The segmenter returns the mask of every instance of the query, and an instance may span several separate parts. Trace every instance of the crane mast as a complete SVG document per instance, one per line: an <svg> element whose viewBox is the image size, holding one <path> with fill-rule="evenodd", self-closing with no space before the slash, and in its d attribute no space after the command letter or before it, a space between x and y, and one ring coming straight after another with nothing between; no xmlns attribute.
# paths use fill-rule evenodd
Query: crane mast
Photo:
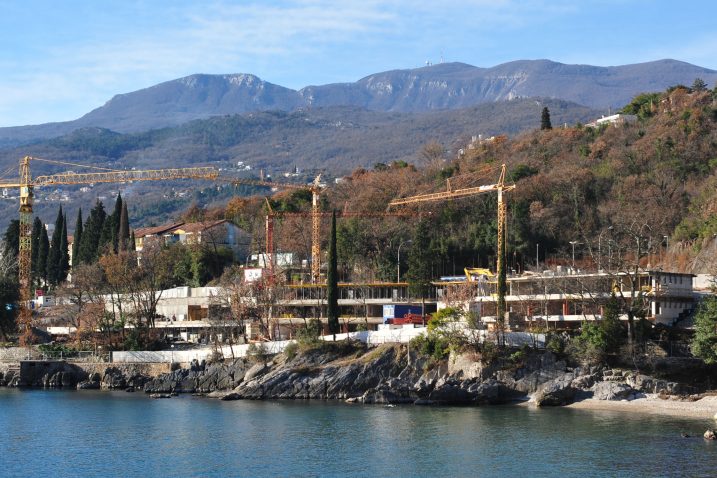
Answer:
<svg viewBox="0 0 717 478"><path fill-rule="evenodd" d="M32 231L34 188L39 186L123 182L180 179L217 179L218 171L212 167L183 168L151 170L132 170L128 171L108 170L102 172L84 173L73 173L69 172L50 175L38 176L33 181L30 169L30 160L36 160L58 164L73 164L25 156L20 160L19 173L19 181L15 183L1 183L0 187L11 188L20 188L18 273L20 290L20 307L19 322L23 332L21 339L22 345L29 345L32 340L31 326L32 320L32 313L28 305L32 297L31 288L31 239Z"/></svg>
<svg viewBox="0 0 717 478"><path fill-rule="evenodd" d="M320 183L321 175L318 175L311 185L301 185L282 183L277 183L265 180L239 179L234 179L230 181L236 185L240 184L262 186L277 188L309 190L312 194L312 227L311 272L312 282L317 284L320 280L320 225L321 221L320 202L320 195L323 189ZM270 270L270 274L273 274L273 262L274 256L273 243L273 217L276 215L269 204L266 219L266 243L267 265Z"/></svg>
<svg viewBox="0 0 717 478"><path fill-rule="evenodd" d="M505 185L506 165L502 164L498 182L494 184L468 188L453 189L449 179L447 183L447 191L432 193L397 199L389 203L389 207L429 201L435 201L460 198L492 192L497 192L498 203L497 208L497 247L496 274L498 278L497 297L497 316L499 323L502 323L505 315L506 272L505 264L507 221L507 211L504 194L515 189L515 185Z"/></svg>

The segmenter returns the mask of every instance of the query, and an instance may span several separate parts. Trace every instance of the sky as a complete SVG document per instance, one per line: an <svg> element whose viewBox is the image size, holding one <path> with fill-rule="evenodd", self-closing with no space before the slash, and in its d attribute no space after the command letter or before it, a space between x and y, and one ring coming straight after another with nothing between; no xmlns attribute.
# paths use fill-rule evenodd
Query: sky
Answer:
<svg viewBox="0 0 717 478"><path fill-rule="evenodd" d="M0 127L72 120L102 105L114 96L196 73L252 73L269 82L296 89L309 85L354 81L376 72L425 66L426 62L455 61L486 67L521 59L548 59L564 63L609 66L672 58L717 70L717 1L693 0L684 3L664 0L407 0L298 0L294 1L104 0L0 0Z"/></svg>

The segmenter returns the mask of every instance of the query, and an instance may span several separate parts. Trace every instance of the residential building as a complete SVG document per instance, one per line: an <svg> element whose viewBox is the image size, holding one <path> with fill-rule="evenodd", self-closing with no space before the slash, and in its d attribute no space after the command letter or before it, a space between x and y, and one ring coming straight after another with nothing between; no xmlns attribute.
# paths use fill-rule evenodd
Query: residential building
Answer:
<svg viewBox="0 0 717 478"><path fill-rule="evenodd" d="M604 116L591 122L586 124L585 126L588 127L596 128L604 124L606 125L611 124L609 125L617 126L637 121L637 116L628 114L613 114L615 115Z"/></svg>

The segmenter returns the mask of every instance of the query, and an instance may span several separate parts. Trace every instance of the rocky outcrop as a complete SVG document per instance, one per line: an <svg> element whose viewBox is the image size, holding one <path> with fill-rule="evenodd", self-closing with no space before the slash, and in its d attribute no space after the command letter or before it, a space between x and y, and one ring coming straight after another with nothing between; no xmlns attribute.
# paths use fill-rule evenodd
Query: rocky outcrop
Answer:
<svg viewBox="0 0 717 478"><path fill-rule="evenodd" d="M225 400L252 399L337 399L366 404L497 404L530 399L538 406L560 406L585 398L604 400L630 400L646 394L674 395L692 393L692 389L681 384L632 372L594 366L590 367L572 367L549 352L523 354L520 359L497 359L487 364L477 352L460 354L452 353L448 359L439 361L418 355L416 351L400 345L384 345L373 349L361 344L334 343L288 357L280 353L264 363L240 359L209 364L195 361L186 369L160 364L99 364L78 366L60 361L26 364L23 379L14 369L4 368L0 375L0 385L63 388L143 391L154 396L170 396L180 393L202 394Z"/></svg>
<svg viewBox="0 0 717 478"><path fill-rule="evenodd" d="M242 360L207 365L193 364L190 369L179 369L149 381L143 389L148 393L204 393L223 400L252 399L339 399L354 403L377 404L498 404L531 398L539 406L561 406L585 398L608 400L633 399L641 393L673 392L679 389L677 385L644 376L595 366L589 367L572 367L549 352L530 354L517 364L507 360L485 364L479 354L452 354L448 360L438 361L420 356L399 345L386 345L372 349L357 345L351 346L336 344L298 354L290 359L280 354L267 362L252 363Z"/></svg>
<svg viewBox="0 0 717 478"><path fill-rule="evenodd" d="M143 388L146 393L208 393L223 390L231 390L244 380L245 375L250 366L244 359L239 359L233 362L219 362L208 365L204 363L193 362L189 369L178 369L149 380L141 386L137 385L136 388Z"/></svg>
<svg viewBox="0 0 717 478"><path fill-rule="evenodd" d="M603 400L623 400L635 398L636 392L634 389L625 383L621 383L608 381L596 383L592 390L594 399Z"/></svg>

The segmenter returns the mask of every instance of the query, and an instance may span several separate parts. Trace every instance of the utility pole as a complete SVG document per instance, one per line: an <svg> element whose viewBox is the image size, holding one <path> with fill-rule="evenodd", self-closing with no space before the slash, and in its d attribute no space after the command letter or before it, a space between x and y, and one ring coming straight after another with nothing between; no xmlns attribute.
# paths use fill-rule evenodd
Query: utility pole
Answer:
<svg viewBox="0 0 717 478"><path fill-rule="evenodd" d="M577 241L569 241L572 247L572 265L573 271L575 268L575 245L577 244L581 244Z"/></svg>

